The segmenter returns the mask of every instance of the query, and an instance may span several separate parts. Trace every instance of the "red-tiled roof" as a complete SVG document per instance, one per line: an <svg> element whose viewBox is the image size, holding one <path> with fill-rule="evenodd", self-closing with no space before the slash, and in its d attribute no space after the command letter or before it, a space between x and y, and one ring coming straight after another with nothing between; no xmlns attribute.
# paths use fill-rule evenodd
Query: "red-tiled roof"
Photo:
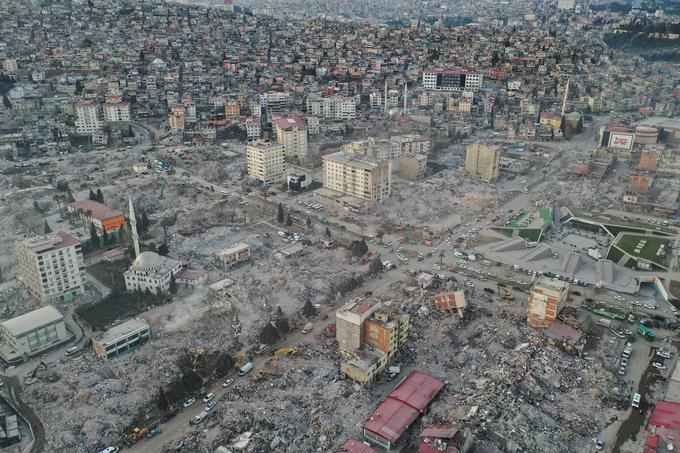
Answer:
<svg viewBox="0 0 680 453"><path fill-rule="evenodd" d="M390 442L395 443L412 423L418 418L419 412L407 404L395 399L387 398L374 412L369 420L362 425L364 429L386 439Z"/></svg>
<svg viewBox="0 0 680 453"><path fill-rule="evenodd" d="M662 400L657 402L651 417L649 421L649 425L660 426L670 428L680 428L680 403Z"/></svg>
<svg viewBox="0 0 680 453"><path fill-rule="evenodd" d="M454 309L463 308L467 307L467 303L465 298L464 291L458 291L450 293L436 295L433 299L435 303L436 308L440 310L449 310Z"/></svg>
<svg viewBox="0 0 680 453"><path fill-rule="evenodd" d="M86 211L90 210L92 213L91 217L97 219L101 221L116 217L123 215L122 212L112 209L107 206L103 204L93 200L85 199L71 204L71 208L75 210L80 208Z"/></svg>
<svg viewBox="0 0 680 453"><path fill-rule="evenodd" d="M202 270L192 270L184 268L175 274L177 279L188 280L196 280L200 278L206 274L206 271Z"/></svg>
<svg viewBox="0 0 680 453"><path fill-rule="evenodd" d="M364 443L353 438L349 438L337 452L338 453L377 453L377 451L372 448L368 445Z"/></svg>
<svg viewBox="0 0 680 453"><path fill-rule="evenodd" d="M461 428L461 426L457 425L435 425L427 428L420 434L419 438L431 438L448 439L452 439Z"/></svg>
<svg viewBox="0 0 680 453"><path fill-rule="evenodd" d="M425 373L418 371L413 371L390 393L389 397L402 401L421 413L427 412L427 407L444 385L441 381Z"/></svg>
<svg viewBox="0 0 680 453"><path fill-rule="evenodd" d="M300 117L294 116L289 117L275 119L273 123L282 128L285 129L289 127L297 127L306 125L305 120Z"/></svg>

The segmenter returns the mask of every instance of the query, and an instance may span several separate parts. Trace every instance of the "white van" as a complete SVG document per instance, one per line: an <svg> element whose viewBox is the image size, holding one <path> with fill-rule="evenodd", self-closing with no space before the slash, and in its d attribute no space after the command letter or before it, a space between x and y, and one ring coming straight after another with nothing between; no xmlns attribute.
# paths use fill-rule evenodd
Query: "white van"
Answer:
<svg viewBox="0 0 680 453"><path fill-rule="evenodd" d="M239 371L239 376L243 376L248 373L253 369L253 365L251 362L247 362Z"/></svg>
<svg viewBox="0 0 680 453"><path fill-rule="evenodd" d="M640 403L641 399L641 395L639 393L635 393L635 394L632 401L631 406L635 408L639 408Z"/></svg>

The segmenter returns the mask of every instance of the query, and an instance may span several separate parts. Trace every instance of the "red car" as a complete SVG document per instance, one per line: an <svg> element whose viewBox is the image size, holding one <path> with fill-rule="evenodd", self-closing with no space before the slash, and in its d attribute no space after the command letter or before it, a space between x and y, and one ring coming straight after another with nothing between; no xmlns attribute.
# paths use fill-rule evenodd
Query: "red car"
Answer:
<svg viewBox="0 0 680 453"><path fill-rule="evenodd" d="M654 373L651 375L651 379L654 381L664 381L664 382L668 379L662 375L658 373Z"/></svg>

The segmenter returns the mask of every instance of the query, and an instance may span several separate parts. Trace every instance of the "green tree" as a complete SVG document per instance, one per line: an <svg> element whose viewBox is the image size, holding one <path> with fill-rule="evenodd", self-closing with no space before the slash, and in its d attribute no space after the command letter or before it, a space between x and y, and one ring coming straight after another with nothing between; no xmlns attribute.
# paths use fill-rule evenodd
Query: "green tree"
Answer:
<svg viewBox="0 0 680 453"><path fill-rule="evenodd" d="M178 289L174 274L171 274L171 277L169 286L169 290L171 294L176 294Z"/></svg>
<svg viewBox="0 0 680 453"><path fill-rule="evenodd" d="M304 306L303 307L302 311L305 316L310 317L315 316L317 311L316 309L309 299L307 299Z"/></svg>
<svg viewBox="0 0 680 453"><path fill-rule="evenodd" d="M306 225L307 227L311 227L312 223L311 218L307 217L306 220Z"/></svg>
<svg viewBox="0 0 680 453"><path fill-rule="evenodd" d="M325 236L329 238L333 237L331 235L331 231L327 226L325 229Z"/></svg>
<svg viewBox="0 0 680 453"><path fill-rule="evenodd" d="M197 392L201 387L203 383L203 380L199 374L193 370L189 368L182 376L182 380L187 390L191 393Z"/></svg>
<svg viewBox="0 0 680 453"><path fill-rule="evenodd" d="M157 405L160 411L164 412L168 409L169 405L169 401L168 400L165 392L161 386L158 393L157 404Z"/></svg>
<svg viewBox="0 0 680 453"><path fill-rule="evenodd" d="M216 359L215 364L214 370L216 375L221 377L225 376L234 368L235 364L235 360L231 355L226 352L220 352Z"/></svg>
<svg viewBox="0 0 680 453"><path fill-rule="evenodd" d="M292 220L290 214L290 212L288 212L286 218L286 226L288 226L288 227L292 226Z"/></svg>
<svg viewBox="0 0 680 453"><path fill-rule="evenodd" d="M277 306L276 314L277 318L281 318L284 317L284 314L280 306Z"/></svg>
<svg viewBox="0 0 680 453"><path fill-rule="evenodd" d="M371 262L368 270L370 274L377 274L383 270L383 265L381 260L379 257L375 257Z"/></svg>
<svg viewBox="0 0 680 453"><path fill-rule="evenodd" d="M283 224L284 222L284 214L283 207L281 203L279 203L278 208L277 216L277 220L279 224Z"/></svg>
<svg viewBox="0 0 680 453"><path fill-rule="evenodd" d="M158 247L157 251L160 255L167 256L169 252L169 248L168 248L167 244L163 243Z"/></svg>
<svg viewBox="0 0 680 453"><path fill-rule="evenodd" d="M6 109L11 109L12 107L11 103L7 94L4 94L3 97L3 104Z"/></svg>
<svg viewBox="0 0 680 453"><path fill-rule="evenodd" d="M290 332L290 328L289 323L287 318L283 317L279 318L277 318L275 322L277 330L281 335L285 335L289 333Z"/></svg>
<svg viewBox="0 0 680 453"><path fill-rule="evenodd" d="M270 345L276 343L280 337L279 333L277 329L271 322L267 322L261 331L259 337L260 343L266 344Z"/></svg>
<svg viewBox="0 0 680 453"><path fill-rule="evenodd" d="M100 243L100 239L98 235L95 227L93 223L91 223L90 226L90 238L91 244L93 249L99 248L101 244Z"/></svg>
<svg viewBox="0 0 680 453"><path fill-rule="evenodd" d="M352 256L356 257L360 257L366 254L369 250L367 244L363 238L360 240L353 241L350 247L350 251Z"/></svg>
<svg viewBox="0 0 680 453"><path fill-rule="evenodd" d="M102 241L103 245L108 245L110 238L108 233L104 225L102 225Z"/></svg>
<svg viewBox="0 0 680 453"><path fill-rule="evenodd" d="M98 188L96 192L96 201L103 204L104 202L104 196L101 190L101 189Z"/></svg>
<svg viewBox="0 0 680 453"><path fill-rule="evenodd" d="M96 201L96 195L94 191L90 188L89 190L89 194L88 196L89 200Z"/></svg>
<svg viewBox="0 0 680 453"><path fill-rule="evenodd" d="M44 222L44 234L48 234L52 232L52 230L49 225L46 219Z"/></svg>
<svg viewBox="0 0 680 453"><path fill-rule="evenodd" d="M440 266L441 266L445 253L444 255L444 251L440 251L439 256L439 262Z"/></svg>

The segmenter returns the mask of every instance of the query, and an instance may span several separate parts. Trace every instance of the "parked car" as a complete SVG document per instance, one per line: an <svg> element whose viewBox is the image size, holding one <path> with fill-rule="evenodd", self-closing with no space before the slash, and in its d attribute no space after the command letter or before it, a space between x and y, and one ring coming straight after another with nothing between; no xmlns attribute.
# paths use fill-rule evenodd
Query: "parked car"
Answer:
<svg viewBox="0 0 680 453"><path fill-rule="evenodd" d="M602 451L604 447L604 441L599 439L596 442L595 446L595 450L598 451Z"/></svg>
<svg viewBox="0 0 680 453"><path fill-rule="evenodd" d="M206 403L207 403L212 400L213 400L215 396L213 392L209 393L203 398L203 402Z"/></svg>
<svg viewBox="0 0 680 453"><path fill-rule="evenodd" d="M195 400L194 398L189 398L183 403L183 407L185 408L189 407L194 404Z"/></svg>
<svg viewBox="0 0 680 453"><path fill-rule="evenodd" d="M223 382L222 386L226 388L227 387L233 383L233 379L227 379Z"/></svg>
<svg viewBox="0 0 680 453"><path fill-rule="evenodd" d="M632 407L639 408L641 399L641 395L639 393L635 393L632 401L631 404Z"/></svg>
<svg viewBox="0 0 680 453"><path fill-rule="evenodd" d="M614 296L614 300L615 299L618 301L623 301L626 299L618 294Z"/></svg>
<svg viewBox="0 0 680 453"><path fill-rule="evenodd" d="M215 405L216 404L214 400L212 400L208 402L204 410L204 411L209 412Z"/></svg>
<svg viewBox="0 0 680 453"><path fill-rule="evenodd" d="M659 370L665 370L666 368L667 367L663 364L659 362L653 362L651 366Z"/></svg>
<svg viewBox="0 0 680 453"><path fill-rule="evenodd" d="M668 350L664 349L660 349L656 351L656 355L660 356L660 357L668 359L672 358L672 353Z"/></svg>
<svg viewBox="0 0 680 453"><path fill-rule="evenodd" d="M146 438L148 439L152 438L161 433L161 432L160 428L156 427L147 432L146 434Z"/></svg>
<svg viewBox="0 0 680 453"><path fill-rule="evenodd" d="M119 451L119 447L115 446L110 446L99 452L100 453L116 453Z"/></svg>
<svg viewBox="0 0 680 453"><path fill-rule="evenodd" d="M65 353L66 356L70 356L76 354L81 349L77 346L72 346L67 349Z"/></svg>

